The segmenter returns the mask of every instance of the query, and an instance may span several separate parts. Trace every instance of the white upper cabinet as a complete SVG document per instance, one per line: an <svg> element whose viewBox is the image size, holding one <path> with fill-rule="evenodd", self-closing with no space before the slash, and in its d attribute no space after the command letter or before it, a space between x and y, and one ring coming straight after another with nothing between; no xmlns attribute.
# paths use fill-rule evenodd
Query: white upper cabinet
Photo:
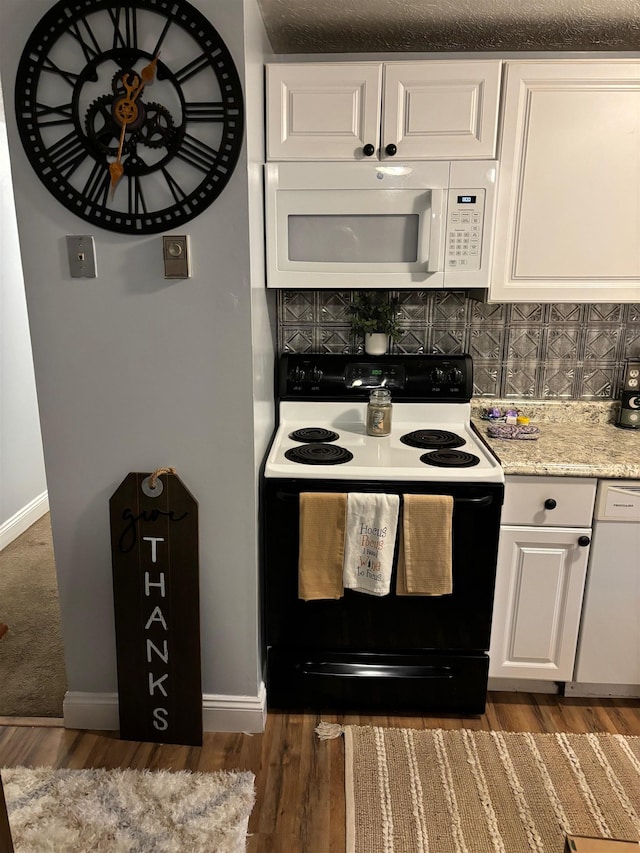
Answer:
<svg viewBox="0 0 640 853"><path fill-rule="evenodd" d="M421 62L272 64L267 66L267 160L379 160L394 157L401 159L492 159L496 153L501 60L480 61L474 60L448 61L430 60Z"/></svg>
<svg viewBox="0 0 640 853"><path fill-rule="evenodd" d="M397 156L406 159L493 159L496 151L501 71L500 60L484 61L437 61L385 63L384 68L381 155L386 156L387 145L397 146Z"/></svg>
<svg viewBox="0 0 640 853"><path fill-rule="evenodd" d="M375 63L306 63L267 65L267 160L326 160L364 158L363 148L370 144L377 152L381 109L382 65Z"/></svg>
<svg viewBox="0 0 640 853"><path fill-rule="evenodd" d="M489 294L491 301L516 302L640 302L640 61L575 60L506 62L505 85L492 282Z"/></svg>

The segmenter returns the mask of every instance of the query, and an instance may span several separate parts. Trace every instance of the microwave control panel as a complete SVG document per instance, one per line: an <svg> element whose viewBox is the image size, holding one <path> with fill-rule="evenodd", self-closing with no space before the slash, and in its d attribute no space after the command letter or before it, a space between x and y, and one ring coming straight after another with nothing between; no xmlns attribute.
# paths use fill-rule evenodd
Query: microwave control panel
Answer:
<svg viewBox="0 0 640 853"><path fill-rule="evenodd" d="M485 189L450 189L448 193L445 262L445 269L464 271L480 269L485 197Z"/></svg>

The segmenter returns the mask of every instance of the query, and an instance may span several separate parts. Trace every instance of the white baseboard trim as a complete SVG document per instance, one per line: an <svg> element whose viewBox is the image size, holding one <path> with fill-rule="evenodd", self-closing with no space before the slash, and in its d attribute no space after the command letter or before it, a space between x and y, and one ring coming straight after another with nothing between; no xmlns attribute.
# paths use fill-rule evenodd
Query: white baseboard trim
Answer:
<svg viewBox="0 0 640 853"><path fill-rule="evenodd" d="M63 701L63 715L65 728L74 729L89 729L115 731L119 730L119 710L117 693L102 693L67 691Z"/></svg>
<svg viewBox="0 0 640 853"><path fill-rule="evenodd" d="M257 696L233 696L210 694L203 695L203 725L204 731L217 732L236 732L261 733L265 730L267 712L266 705L266 687L261 682Z"/></svg>
<svg viewBox="0 0 640 853"><path fill-rule="evenodd" d="M45 490L1 525L0 526L0 550L5 548L39 519L49 510L48 492Z"/></svg>
<svg viewBox="0 0 640 853"><path fill-rule="evenodd" d="M257 696L243 696L208 694L203 694L203 731L208 732L236 732L259 733L263 732L266 724L266 691L264 683L261 683ZM95 693L68 691L65 696L63 704L64 726L70 729L83 729L117 731L119 727L118 693Z"/></svg>

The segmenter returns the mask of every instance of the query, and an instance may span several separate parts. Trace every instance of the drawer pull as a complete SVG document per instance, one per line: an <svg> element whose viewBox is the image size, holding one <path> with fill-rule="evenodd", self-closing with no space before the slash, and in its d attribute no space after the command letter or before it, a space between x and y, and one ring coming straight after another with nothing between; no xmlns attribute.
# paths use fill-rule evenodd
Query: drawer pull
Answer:
<svg viewBox="0 0 640 853"><path fill-rule="evenodd" d="M556 508L557 504L556 500L552 498L549 498L545 500L544 505L545 509L550 510L552 510Z"/></svg>
<svg viewBox="0 0 640 853"><path fill-rule="evenodd" d="M578 538L578 545L582 547L585 547L589 545L591 540L589 536L583 535Z"/></svg>

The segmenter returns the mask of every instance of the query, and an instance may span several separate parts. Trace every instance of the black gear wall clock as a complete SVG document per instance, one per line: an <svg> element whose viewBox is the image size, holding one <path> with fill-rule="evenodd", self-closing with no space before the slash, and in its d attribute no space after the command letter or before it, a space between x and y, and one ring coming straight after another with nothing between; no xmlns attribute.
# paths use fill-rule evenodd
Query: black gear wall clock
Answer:
<svg viewBox="0 0 640 853"><path fill-rule="evenodd" d="M20 136L29 159L40 180L62 204L88 222L116 232L146 234L172 229L198 215L218 197L230 178L241 150L243 131L243 101L240 80L229 51L211 23L186 0L131 0L119 3L107 0L61 0L38 22L23 51L16 78L16 115Z"/></svg>

